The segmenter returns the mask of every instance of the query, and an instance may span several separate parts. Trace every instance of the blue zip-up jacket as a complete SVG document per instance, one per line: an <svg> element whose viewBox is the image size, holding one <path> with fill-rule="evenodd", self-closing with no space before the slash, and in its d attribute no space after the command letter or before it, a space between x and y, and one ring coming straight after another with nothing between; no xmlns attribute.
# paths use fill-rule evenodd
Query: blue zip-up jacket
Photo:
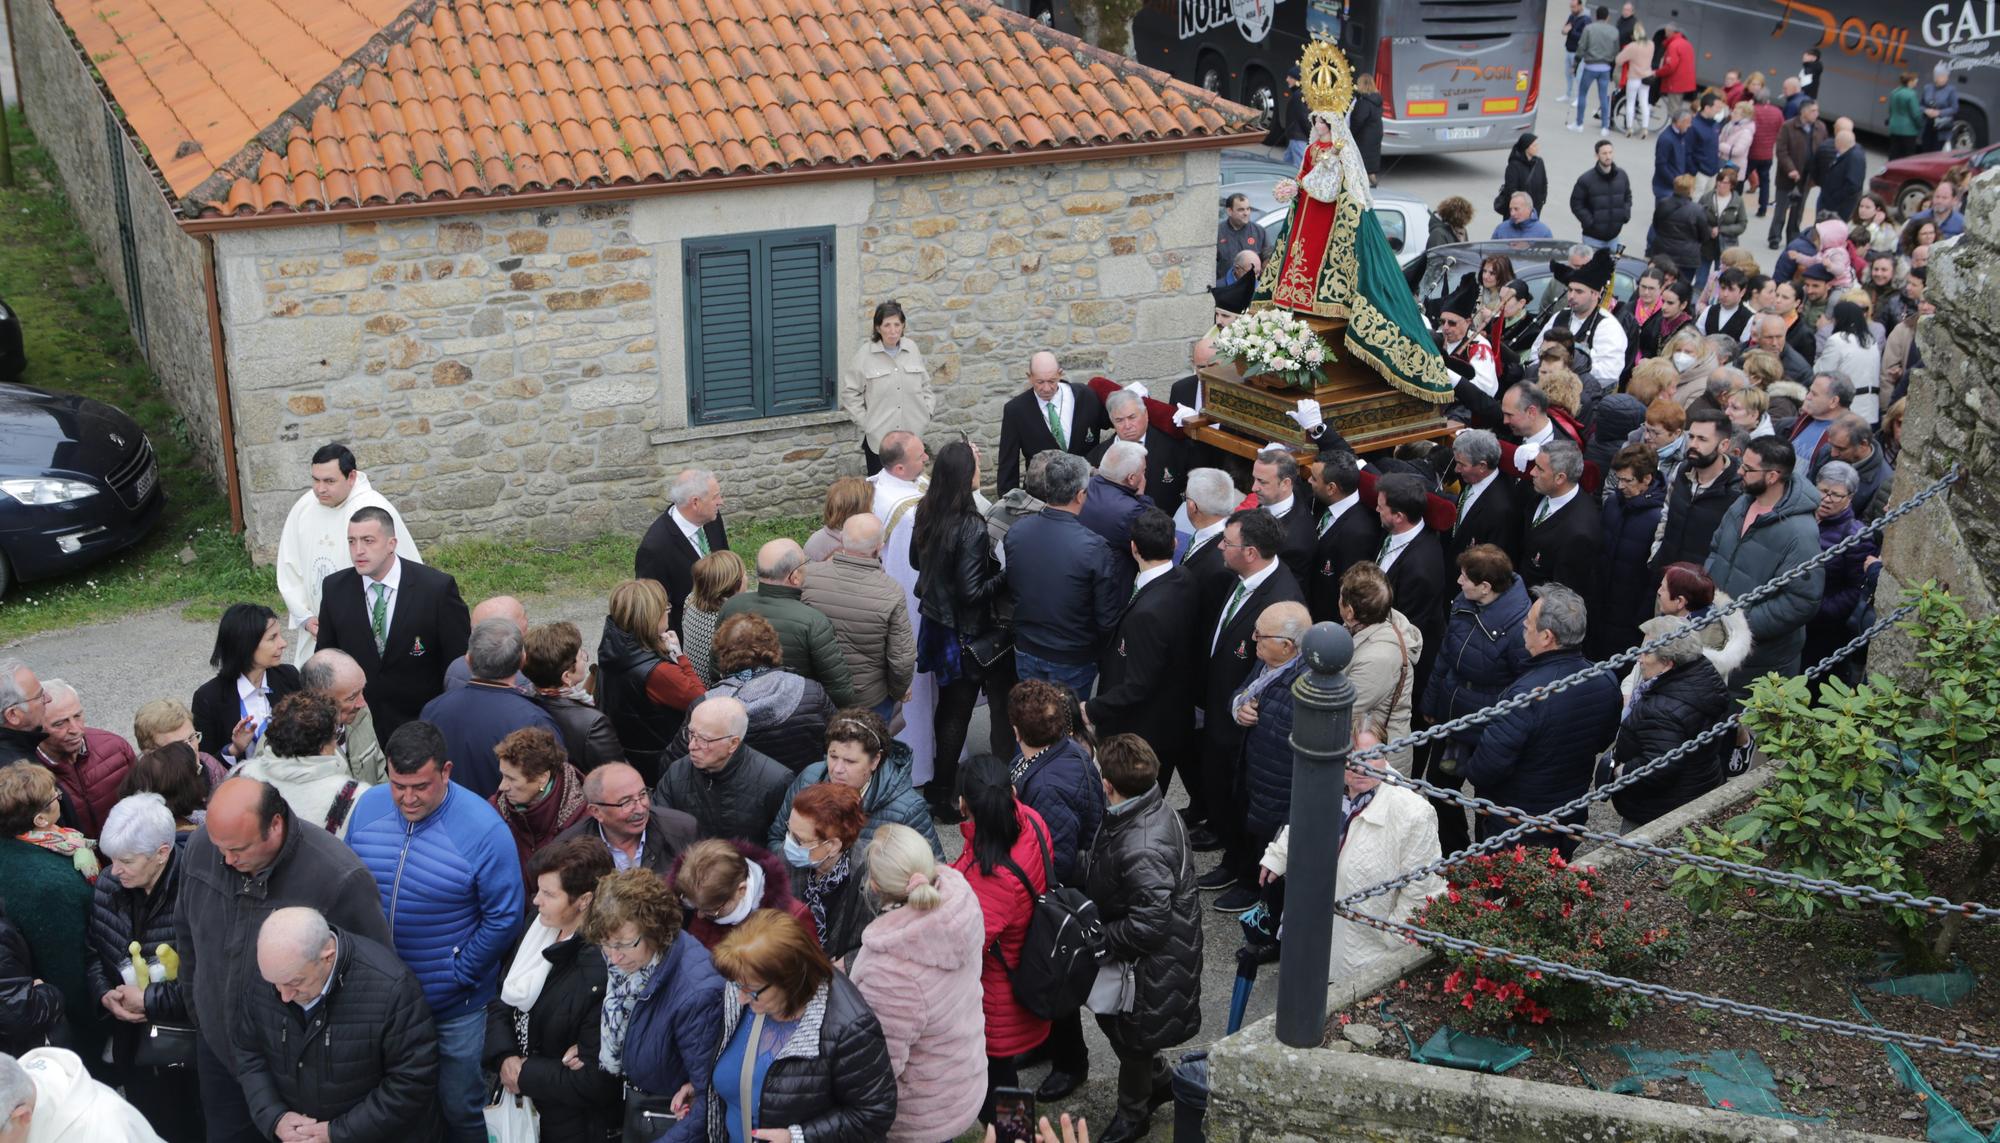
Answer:
<svg viewBox="0 0 2000 1143"><path fill-rule="evenodd" d="M394 951L417 978L435 1018L441 1022L484 1007L496 995L500 978L520 931L524 910L523 883L513 836L496 811L469 790L450 782L444 799L435 811L417 822L406 821L393 802L389 785L374 786L354 804L347 842L376 880Z"/></svg>
<svg viewBox="0 0 2000 1143"><path fill-rule="evenodd" d="M660 1137L659 1143L694 1143L703 1137L713 1061L720 1049L724 983L702 943L684 931L673 940L633 1008L627 1029L623 1058L626 1079L641 1090L654 1095L672 1095L686 1082L694 1086L690 1111Z"/></svg>

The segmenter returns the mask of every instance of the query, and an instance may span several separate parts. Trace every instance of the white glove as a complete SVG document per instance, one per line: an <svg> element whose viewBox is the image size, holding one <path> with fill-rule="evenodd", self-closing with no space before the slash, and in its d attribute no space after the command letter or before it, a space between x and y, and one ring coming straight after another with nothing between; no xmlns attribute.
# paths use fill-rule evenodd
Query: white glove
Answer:
<svg viewBox="0 0 2000 1143"><path fill-rule="evenodd" d="M1301 429L1309 433L1323 424L1323 413L1317 401L1307 398L1298 399L1296 410L1287 412L1286 416L1299 425Z"/></svg>
<svg viewBox="0 0 2000 1143"><path fill-rule="evenodd" d="M1173 417L1173 424L1177 427L1183 426L1188 422L1202 415L1199 411L1186 405L1176 405Z"/></svg>
<svg viewBox="0 0 2000 1143"><path fill-rule="evenodd" d="M1124 386L1124 390L1134 394L1143 399L1149 399L1151 395L1143 382L1135 381Z"/></svg>
<svg viewBox="0 0 2000 1143"><path fill-rule="evenodd" d="M1518 470L1524 473L1528 472L1533 461L1540 455L1541 445L1529 443L1517 446L1513 455L1514 462Z"/></svg>

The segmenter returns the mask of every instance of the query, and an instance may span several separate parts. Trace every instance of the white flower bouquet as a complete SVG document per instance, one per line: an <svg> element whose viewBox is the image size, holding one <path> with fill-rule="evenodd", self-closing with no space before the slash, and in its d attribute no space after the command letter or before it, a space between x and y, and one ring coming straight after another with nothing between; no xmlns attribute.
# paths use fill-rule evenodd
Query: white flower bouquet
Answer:
<svg viewBox="0 0 2000 1143"><path fill-rule="evenodd" d="M1267 308L1244 314L1216 334L1214 346L1219 359L1239 363L1246 376L1271 375L1293 388L1312 389L1322 379L1325 365L1334 359L1328 346L1302 318L1284 309Z"/></svg>

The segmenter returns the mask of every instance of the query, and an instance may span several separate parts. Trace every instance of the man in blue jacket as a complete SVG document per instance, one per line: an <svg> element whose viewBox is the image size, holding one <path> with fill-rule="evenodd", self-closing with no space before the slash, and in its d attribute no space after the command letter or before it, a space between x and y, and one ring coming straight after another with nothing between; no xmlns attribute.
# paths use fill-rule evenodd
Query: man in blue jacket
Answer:
<svg viewBox="0 0 2000 1143"><path fill-rule="evenodd" d="M1693 172L1691 129L1693 115L1691 110L1684 105L1675 112L1671 125L1658 135L1655 148L1655 165L1651 187L1654 201L1670 196L1673 192L1673 182L1680 174Z"/></svg>
<svg viewBox="0 0 2000 1143"><path fill-rule="evenodd" d="M1545 814L1587 792L1597 756L1612 742L1618 728L1621 704L1619 682L1607 670L1488 722L1471 757L1461 765L1461 775L1471 781L1478 796L1536 814ZM1579 649L1587 633L1588 619L1582 597L1565 586L1549 584L1533 589L1535 599L1524 622L1523 639L1531 656L1524 672L1501 697L1507 700L1571 675L1591 665ZM1568 859L1579 845L1576 836L1536 831L1520 838L1521 845L1553 848ZM1516 824L1489 814L1477 817L1476 836L1482 842ZM1585 815L1577 812L1564 820L1581 825Z"/></svg>
<svg viewBox="0 0 2000 1143"><path fill-rule="evenodd" d="M1721 98L1712 91L1700 96L1698 111L1688 126L1688 164L1700 179L1696 191L1697 197L1707 192L1720 168L1719 135L1723 119L1727 114L1727 109L1721 106Z"/></svg>
<svg viewBox="0 0 2000 1143"><path fill-rule="evenodd" d="M1015 600L1014 620L1017 674L1021 680L1043 679L1069 686L1079 699L1088 699L1097 673L1096 663L1104 636L1116 626L1129 590L1129 580L1123 588L1113 554L1103 538L1080 521L1091 475L1087 460L1068 453L1051 459L1044 475L1046 508L1020 520L1007 531L1004 541L1007 584Z"/></svg>
<svg viewBox="0 0 2000 1143"><path fill-rule="evenodd" d="M495 996L506 959L519 932L524 906L522 874L512 833L490 805L451 780L452 766L443 734L420 719L400 726L387 742L388 785L370 788L355 804L347 841L375 878L396 954L417 977L436 1023L440 1058L438 1093L449 1139L485 1143L483 1114L486 1092L480 1073L487 1005Z"/></svg>

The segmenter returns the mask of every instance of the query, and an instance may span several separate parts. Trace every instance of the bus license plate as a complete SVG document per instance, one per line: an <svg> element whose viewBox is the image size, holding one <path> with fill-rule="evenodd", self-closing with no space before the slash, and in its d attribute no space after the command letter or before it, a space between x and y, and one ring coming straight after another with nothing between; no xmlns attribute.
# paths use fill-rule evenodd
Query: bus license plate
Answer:
<svg viewBox="0 0 2000 1143"><path fill-rule="evenodd" d="M1440 142L1451 142L1476 140L1486 137L1490 127L1484 125L1474 126L1443 128L1437 129L1437 137Z"/></svg>

